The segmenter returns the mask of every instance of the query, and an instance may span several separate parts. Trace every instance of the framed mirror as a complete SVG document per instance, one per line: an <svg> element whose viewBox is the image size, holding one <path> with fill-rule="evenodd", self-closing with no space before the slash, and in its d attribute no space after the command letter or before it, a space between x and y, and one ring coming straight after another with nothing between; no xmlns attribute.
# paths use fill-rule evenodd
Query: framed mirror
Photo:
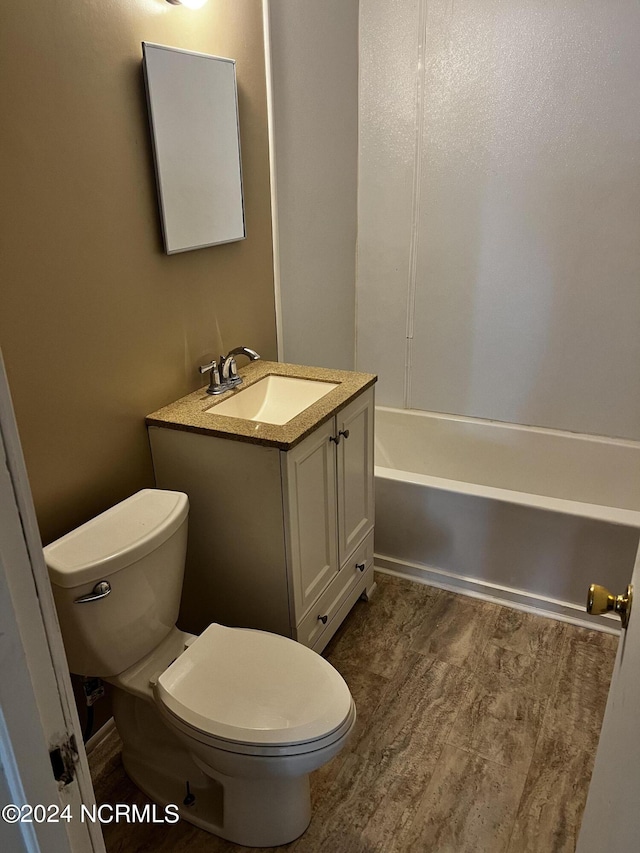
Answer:
<svg viewBox="0 0 640 853"><path fill-rule="evenodd" d="M246 235L244 213L235 64L234 60L143 42L143 62L165 251L171 254L244 239Z"/></svg>

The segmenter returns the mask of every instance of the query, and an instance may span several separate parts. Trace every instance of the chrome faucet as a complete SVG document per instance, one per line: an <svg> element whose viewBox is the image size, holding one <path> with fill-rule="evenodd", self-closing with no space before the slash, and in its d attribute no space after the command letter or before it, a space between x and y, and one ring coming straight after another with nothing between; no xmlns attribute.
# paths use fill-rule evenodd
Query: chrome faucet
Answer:
<svg viewBox="0 0 640 853"><path fill-rule="evenodd" d="M233 357L237 355L244 355L248 357L250 361L260 360L261 356L254 350L244 346L240 346L233 349L227 354L226 358Z"/></svg>
<svg viewBox="0 0 640 853"><path fill-rule="evenodd" d="M219 395L242 383L242 378L238 375L235 355L246 355L250 361L260 360L260 356L257 352L247 347L241 346L233 349L225 356L220 356L219 362L215 360L199 368L201 375L211 370L210 377L210 384L207 390L207 394Z"/></svg>

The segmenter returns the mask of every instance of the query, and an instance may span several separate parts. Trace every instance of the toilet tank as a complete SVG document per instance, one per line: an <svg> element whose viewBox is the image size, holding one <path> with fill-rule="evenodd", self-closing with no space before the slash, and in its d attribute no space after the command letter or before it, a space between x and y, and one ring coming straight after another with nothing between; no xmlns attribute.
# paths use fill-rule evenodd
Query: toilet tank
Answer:
<svg viewBox="0 0 640 853"><path fill-rule="evenodd" d="M70 671L77 674L106 677L118 675L153 650L176 624L181 596L187 537L188 498L184 493L162 490L144 489L47 546L44 550ZM96 585L106 581L111 590L103 597L81 602L77 600L105 589Z"/></svg>

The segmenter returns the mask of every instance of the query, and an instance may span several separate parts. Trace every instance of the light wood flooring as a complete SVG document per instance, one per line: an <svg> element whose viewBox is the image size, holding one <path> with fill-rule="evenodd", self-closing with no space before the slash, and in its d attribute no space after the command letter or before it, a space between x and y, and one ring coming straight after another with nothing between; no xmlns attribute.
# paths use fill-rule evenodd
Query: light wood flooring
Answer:
<svg viewBox="0 0 640 853"><path fill-rule="evenodd" d="M324 654L349 683L358 711L357 728L345 751L312 776L313 819L303 837L277 850L301 853L374 853L557 853L574 850L591 774L618 638L378 573L378 592L369 603L358 602ZM103 827L108 853L245 851L181 821L176 825L112 824ZM149 802L124 775L115 732L90 755L97 803Z"/></svg>

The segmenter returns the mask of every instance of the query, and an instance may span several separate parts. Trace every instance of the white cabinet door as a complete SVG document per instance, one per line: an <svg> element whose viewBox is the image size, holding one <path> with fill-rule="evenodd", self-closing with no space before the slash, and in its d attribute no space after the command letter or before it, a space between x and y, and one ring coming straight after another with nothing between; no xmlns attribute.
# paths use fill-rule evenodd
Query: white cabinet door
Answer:
<svg viewBox="0 0 640 853"><path fill-rule="evenodd" d="M295 607L295 622L299 622L311 605L323 591L338 571L335 443L331 440L335 435L335 421L333 418L284 455L286 474L288 546Z"/></svg>
<svg viewBox="0 0 640 853"><path fill-rule="evenodd" d="M340 562L344 562L372 528L374 523L374 473L373 450L374 393L372 387L351 403L337 415L337 427L341 438L338 448L338 521Z"/></svg>

